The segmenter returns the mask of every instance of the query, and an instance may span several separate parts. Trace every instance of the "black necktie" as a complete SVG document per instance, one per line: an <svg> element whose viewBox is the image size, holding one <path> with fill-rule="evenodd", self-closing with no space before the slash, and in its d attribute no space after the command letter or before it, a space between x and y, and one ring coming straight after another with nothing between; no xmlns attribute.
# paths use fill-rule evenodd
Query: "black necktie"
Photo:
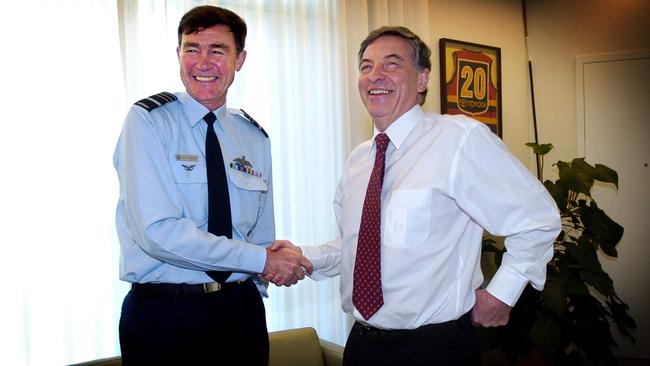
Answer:
<svg viewBox="0 0 650 366"><path fill-rule="evenodd" d="M214 129L214 124L216 117L214 113L210 112L203 118L206 122L208 126L206 136L205 150L207 178L208 184L208 231L213 234L219 236L224 236L232 240L232 226L231 211L226 174L223 157L218 139ZM213 279L220 283L224 283L232 272L228 271L207 271L206 273Z"/></svg>

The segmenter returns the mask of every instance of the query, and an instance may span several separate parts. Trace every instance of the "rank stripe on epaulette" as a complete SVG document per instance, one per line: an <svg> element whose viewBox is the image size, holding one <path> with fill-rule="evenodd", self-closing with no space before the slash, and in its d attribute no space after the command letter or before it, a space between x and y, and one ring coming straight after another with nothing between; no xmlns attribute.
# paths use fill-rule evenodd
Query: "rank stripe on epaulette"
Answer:
<svg viewBox="0 0 650 366"><path fill-rule="evenodd" d="M245 118L247 119L256 127L268 138L269 136L267 133L258 122L254 119L246 112L242 109L239 109L242 113Z"/></svg>
<svg viewBox="0 0 650 366"><path fill-rule="evenodd" d="M167 92L163 92L156 94L143 99L135 103L137 105L145 109L150 112L154 109L159 107L167 103L174 101L178 99L174 94Z"/></svg>

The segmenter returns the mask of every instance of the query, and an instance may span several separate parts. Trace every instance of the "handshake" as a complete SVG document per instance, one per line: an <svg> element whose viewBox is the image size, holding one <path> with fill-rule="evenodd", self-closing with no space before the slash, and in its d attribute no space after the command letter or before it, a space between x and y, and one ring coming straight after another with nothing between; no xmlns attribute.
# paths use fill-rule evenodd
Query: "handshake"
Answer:
<svg viewBox="0 0 650 366"><path fill-rule="evenodd" d="M267 249L267 257L263 272L259 276L268 281L273 283L277 286L290 286L297 283L300 280L304 279L305 274L311 274L313 270L313 265L307 258L303 256L300 248L294 245L289 240L277 240Z"/></svg>

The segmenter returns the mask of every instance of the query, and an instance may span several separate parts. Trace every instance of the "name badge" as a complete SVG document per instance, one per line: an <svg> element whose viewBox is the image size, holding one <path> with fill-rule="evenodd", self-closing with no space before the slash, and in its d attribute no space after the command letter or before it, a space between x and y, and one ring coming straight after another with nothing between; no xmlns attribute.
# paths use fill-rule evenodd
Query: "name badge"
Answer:
<svg viewBox="0 0 650 366"><path fill-rule="evenodd" d="M199 161L199 157L198 155L182 154L176 154L175 157L177 161L192 162L197 162Z"/></svg>

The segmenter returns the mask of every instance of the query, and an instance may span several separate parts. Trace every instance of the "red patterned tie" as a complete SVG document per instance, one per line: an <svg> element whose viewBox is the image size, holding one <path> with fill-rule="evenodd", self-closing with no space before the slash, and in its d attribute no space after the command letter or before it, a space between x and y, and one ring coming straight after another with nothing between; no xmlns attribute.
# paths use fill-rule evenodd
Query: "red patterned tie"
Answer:
<svg viewBox="0 0 650 366"><path fill-rule="evenodd" d="M385 153L390 140L384 132L375 136L376 148L375 162L368 185L363 208L358 238L358 243L354 270L352 302L365 320L373 316L383 304L383 298L381 282L380 250L381 236L380 232L381 216L381 191L384 177Z"/></svg>

